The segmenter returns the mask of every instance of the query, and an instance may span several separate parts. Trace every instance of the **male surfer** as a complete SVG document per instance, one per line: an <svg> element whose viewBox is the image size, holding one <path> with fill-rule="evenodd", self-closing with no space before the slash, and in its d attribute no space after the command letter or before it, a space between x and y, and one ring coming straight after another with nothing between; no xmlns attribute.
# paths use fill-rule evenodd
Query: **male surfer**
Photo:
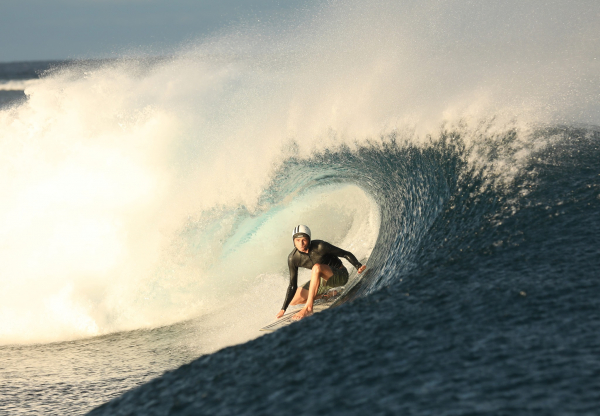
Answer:
<svg viewBox="0 0 600 416"><path fill-rule="evenodd" d="M341 286L347 283L349 275L347 270L343 265L339 257L343 257L347 260L361 273L365 270L366 266L361 264L352 253L341 249L321 240L311 240L311 230L305 225L298 225L293 232L294 249L288 257L288 263L290 274L290 280L283 306L275 318L281 318L289 305L307 303L292 319L299 320L312 314L314 301L317 295L325 293L329 288ZM298 267L303 267L312 270L311 280L302 287L298 288L297 284L298 274Z"/></svg>

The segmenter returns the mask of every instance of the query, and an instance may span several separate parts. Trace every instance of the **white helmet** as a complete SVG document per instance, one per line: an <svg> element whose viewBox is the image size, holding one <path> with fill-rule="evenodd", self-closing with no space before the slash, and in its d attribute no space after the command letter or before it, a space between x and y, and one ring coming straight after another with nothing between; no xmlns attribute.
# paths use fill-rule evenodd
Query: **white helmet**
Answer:
<svg viewBox="0 0 600 416"><path fill-rule="evenodd" d="M293 233L293 239L297 238L298 237L304 236L308 237L309 241L311 240L311 232L308 226L304 225L299 225L294 228Z"/></svg>

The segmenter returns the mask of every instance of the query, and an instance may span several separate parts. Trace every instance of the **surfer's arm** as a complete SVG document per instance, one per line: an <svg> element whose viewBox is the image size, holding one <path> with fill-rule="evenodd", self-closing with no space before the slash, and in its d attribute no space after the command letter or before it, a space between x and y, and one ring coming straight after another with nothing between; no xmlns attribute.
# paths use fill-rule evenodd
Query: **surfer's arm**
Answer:
<svg viewBox="0 0 600 416"><path fill-rule="evenodd" d="M363 271L359 269L363 268L363 266L351 252L342 249L331 244L326 242L321 243L326 245L326 249L329 253L334 255L338 257L343 257L349 262L358 270Z"/></svg>
<svg viewBox="0 0 600 416"><path fill-rule="evenodd" d="M292 254L288 258L288 264L290 275L290 282L288 287L283 305L281 310L284 311L286 310L293 298L297 290L298 271L298 267L294 263Z"/></svg>

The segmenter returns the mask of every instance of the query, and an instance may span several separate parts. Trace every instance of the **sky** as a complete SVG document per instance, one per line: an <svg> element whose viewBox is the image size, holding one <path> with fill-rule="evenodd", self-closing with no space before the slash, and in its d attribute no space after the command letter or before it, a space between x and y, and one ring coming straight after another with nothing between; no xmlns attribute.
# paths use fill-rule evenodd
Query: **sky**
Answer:
<svg viewBox="0 0 600 416"><path fill-rule="evenodd" d="M247 23L275 16L286 15L305 8L316 1L310 0L0 0L0 62L7 62L117 57L134 52L158 53L176 48L184 43L213 34L240 23Z"/></svg>

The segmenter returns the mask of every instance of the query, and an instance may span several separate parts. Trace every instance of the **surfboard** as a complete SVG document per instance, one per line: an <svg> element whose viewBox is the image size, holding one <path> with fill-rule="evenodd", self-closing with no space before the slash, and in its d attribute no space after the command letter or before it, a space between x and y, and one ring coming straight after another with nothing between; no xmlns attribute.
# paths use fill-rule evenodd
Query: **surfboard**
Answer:
<svg viewBox="0 0 600 416"><path fill-rule="evenodd" d="M280 318L259 329L259 331L266 332L273 332L281 328L296 322L292 318L298 311L304 307L304 303L299 305L295 305L287 309L285 314ZM333 288L338 291L338 295L316 300L313 305L313 314L318 313L330 307L339 297L344 288L340 287L341 288Z"/></svg>

